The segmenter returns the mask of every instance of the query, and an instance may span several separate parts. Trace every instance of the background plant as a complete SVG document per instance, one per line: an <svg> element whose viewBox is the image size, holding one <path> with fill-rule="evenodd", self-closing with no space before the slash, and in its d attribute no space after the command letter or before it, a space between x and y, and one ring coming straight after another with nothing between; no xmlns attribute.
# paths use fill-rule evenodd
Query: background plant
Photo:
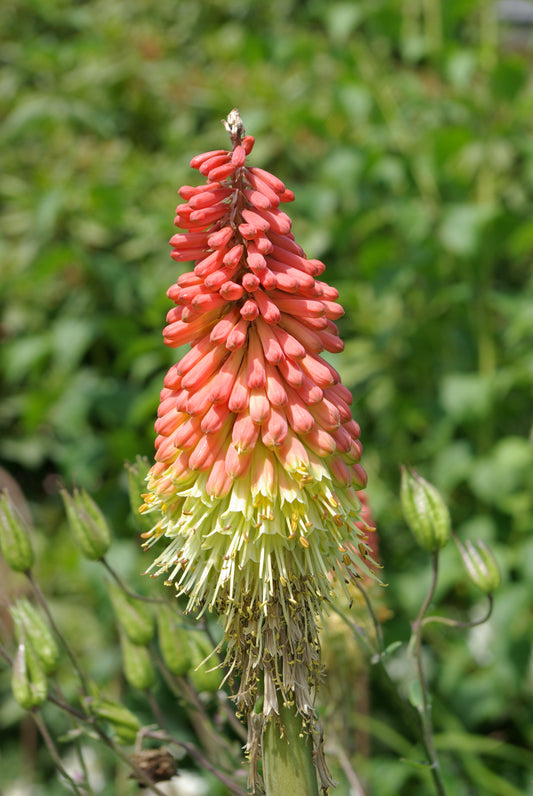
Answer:
<svg viewBox="0 0 533 796"><path fill-rule="evenodd" d="M2 380L0 453L4 467L23 485L39 525L39 576L68 625L86 627L78 652L101 680L119 678L119 653L99 574L72 553L56 480L89 488L112 521L116 537L113 548L121 574L140 590L138 547L129 513L122 461L152 450L152 422L162 374L171 362L158 336L168 304L163 291L177 271L167 256L168 212L193 154L219 145L220 130L212 123L236 104L261 147L256 156L296 191L295 233L309 255L322 258L347 310L340 330L347 344L339 369L354 394L366 444L365 458L387 582L385 638L404 638L427 588L423 558L400 528L398 463L414 464L446 495L457 534L491 542L505 575L490 624L465 636L428 628L428 657L438 743L461 752L453 783L456 794L467 793L467 774L482 792L499 793L493 773L523 793L530 787L522 760L506 750L531 746L531 648L532 484L531 413L533 289L531 279L532 224L531 59L527 30L497 19L496 4L466 0L444 3L394 2L324 3L179 2L100 2L80 3L9 0L2 4L1 180ZM402 749L403 734L391 736L382 723L390 718L388 699L377 682L372 695L372 756L367 777L379 777L379 794L408 792L413 773L389 752ZM475 618L483 608L478 592L466 588L456 557L445 548L437 597L450 613ZM15 779L25 749L33 759L31 734L15 745L8 740L22 717L7 696L0 711L5 782ZM400 652L389 661L399 682L406 669ZM35 788L48 779L38 757ZM76 615L69 609L76 592Z"/></svg>

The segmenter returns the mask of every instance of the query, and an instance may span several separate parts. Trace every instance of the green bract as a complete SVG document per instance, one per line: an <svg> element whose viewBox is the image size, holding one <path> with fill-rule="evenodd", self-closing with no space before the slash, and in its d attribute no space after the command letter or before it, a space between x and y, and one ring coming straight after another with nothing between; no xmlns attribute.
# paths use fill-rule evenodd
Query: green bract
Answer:
<svg viewBox="0 0 533 796"><path fill-rule="evenodd" d="M152 615L143 603L127 596L122 589L113 583L109 583L109 590L115 614L120 625L125 632L128 638L133 644L142 645L147 645L153 637L154 633L154 628Z"/></svg>
<svg viewBox="0 0 533 796"><path fill-rule="evenodd" d="M17 639L20 643L27 637L32 644L46 674L51 674L56 669L59 659L59 650L57 644L47 623L35 607L28 600L20 599L9 609L15 624Z"/></svg>
<svg viewBox="0 0 533 796"><path fill-rule="evenodd" d="M82 555L90 560L99 560L104 556L110 545L110 532L106 521L101 511L85 490L74 490L72 497L66 490L62 489L61 494L64 502L71 531Z"/></svg>
<svg viewBox="0 0 533 796"><path fill-rule="evenodd" d="M494 555L488 545L481 540L476 543L467 540L464 547L459 541L458 544L462 559L471 582L483 592L488 595L492 593L501 585L501 575L499 567Z"/></svg>
<svg viewBox="0 0 533 796"><path fill-rule="evenodd" d="M4 492L0 496L0 549L9 567L13 570L19 572L24 572L30 569L34 562L34 553L28 528L13 503L8 493Z"/></svg>

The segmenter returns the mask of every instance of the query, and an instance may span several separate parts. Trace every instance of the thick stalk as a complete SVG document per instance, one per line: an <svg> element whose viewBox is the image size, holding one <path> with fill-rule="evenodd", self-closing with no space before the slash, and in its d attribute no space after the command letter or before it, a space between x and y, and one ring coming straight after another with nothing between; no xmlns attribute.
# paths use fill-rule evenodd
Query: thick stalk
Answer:
<svg viewBox="0 0 533 796"><path fill-rule="evenodd" d="M317 778L312 756L312 741L302 729L302 719L296 715L295 708L281 707L279 719L283 734L282 736L277 722L271 718L263 733L263 772L266 796L295 796L299 794L310 796L318 796Z"/></svg>

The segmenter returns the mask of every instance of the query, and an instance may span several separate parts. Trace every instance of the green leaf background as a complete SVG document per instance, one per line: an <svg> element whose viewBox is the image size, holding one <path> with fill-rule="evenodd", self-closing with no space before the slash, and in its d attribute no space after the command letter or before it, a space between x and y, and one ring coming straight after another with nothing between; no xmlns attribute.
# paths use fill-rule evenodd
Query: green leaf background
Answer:
<svg viewBox="0 0 533 796"><path fill-rule="evenodd" d="M404 638L427 584L426 561L413 548L399 509L399 464L413 465L446 495L457 534L478 536L493 545L505 576L492 619L482 633L431 632L428 649L436 726L443 738L448 784L454 796L478 793L533 793L528 749L533 745L532 699L533 509L532 396L533 376L533 138L533 43L529 29L505 20L491 0L357 0L353 2L218 0L4 0L0 6L0 145L1 463L27 494L41 534L41 574L67 624L74 624L66 604L80 584L90 643L80 639L80 650L104 680L117 670L118 651L110 649L111 619L102 606L96 574L71 553L57 483L88 488L114 525L116 554L123 572L142 584L137 532L129 515L123 460L152 455L154 419L163 376L177 353L163 347L161 332L169 302L164 292L181 270L167 255L177 188L198 178L187 166L192 155L227 144L220 120L236 105L256 143L252 161L276 173L297 195L290 208L295 236L309 256L323 259L347 313L339 324L347 348L333 360L354 395L354 413L362 428L371 504L377 525L390 618L383 629L388 643ZM397 757L379 722L396 722L379 687L373 698L372 758L356 761L370 786L380 795L431 792ZM465 584L458 555L444 551L439 608L460 618L482 612L479 596ZM17 717L7 695L0 706L0 729L8 750L0 782L7 789L23 753L9 740ZM35 794L61 792L40 755L34 773ZM525 753L500 757L481 745L462 743L467 733ZM339 794L348 793L341 770Z"/></svg>

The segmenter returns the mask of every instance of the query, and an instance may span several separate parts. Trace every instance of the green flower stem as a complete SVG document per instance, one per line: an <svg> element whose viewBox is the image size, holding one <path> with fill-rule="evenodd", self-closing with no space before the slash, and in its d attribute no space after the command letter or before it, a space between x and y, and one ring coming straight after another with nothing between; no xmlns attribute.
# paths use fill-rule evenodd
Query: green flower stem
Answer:
<svg viewBox="0 0 533 796"><path fill-rule="evenodd" d="M439 616L429 616L424 618L420 624L424 627L433 623L440 623L453 628L464 629L469 629L484 624L491 617L494 602L492 594L487 595L489 603L487 611L480 619L472 621L461 621Z"/></svg>
<svg viewBox="0 0 533 796"><path fill-rule="evenodd" d="M264 731L263 738L263 773L266 796L289 796L297 794L306 794L306 796L318 796L318 790L316 773L312 758L312 745L310 740L303 731L301 718L295 714L295 708L284 707L280 709L280 723L283 730L283 737L280 733L280 728L275 720L270 720Z"/></svg>
<svg viewBox="0 0 533 796"><path fill-rule="evenodd" d="M25 574L30 583L36 598L45 613L52 628L62 643L79 678L82 690L85 694L89 694L89 687L86 676L81 668L75 655L67 640L56 623L54 618L49 608L45 598L40 589L31 571L29 569Z"/></svg>
<svg viewBox="0 0 533 796"><path fill-rule="evenodd" d="M130 598L143 602L159 604L168 604L168 600L163 598L151 597L140 595L130 590L122 580L118 574L110 564L105 557L101 557L99 560L101 564L105 567L114 580L123 592Z"/></svg>
<svg viewBox="0 0 533 796"><path fill-rule="evenodd" d="M58 752L46 725L41 715L38 711L35 710L30 712L39 730L57 769L68 782L75 793L81 796L88 793L93 794L93 790L90 787L88 779L78 785L64 767Z"/></svg>
<svg viewBox="0 0 533 796"><path fill-rule="evenodd" d="M422 727L423 740L430 765L431 774L436 791L440 796L447 796L434 743L431 710L431 702L429 688L422 661L422 633L424 616L434 596L438 575L439 551L435 550L432 555L432 578L430 586L417 618L412 626L412 634L410 645L415 663L422 696L422 704L419 710Z"/></svg>

